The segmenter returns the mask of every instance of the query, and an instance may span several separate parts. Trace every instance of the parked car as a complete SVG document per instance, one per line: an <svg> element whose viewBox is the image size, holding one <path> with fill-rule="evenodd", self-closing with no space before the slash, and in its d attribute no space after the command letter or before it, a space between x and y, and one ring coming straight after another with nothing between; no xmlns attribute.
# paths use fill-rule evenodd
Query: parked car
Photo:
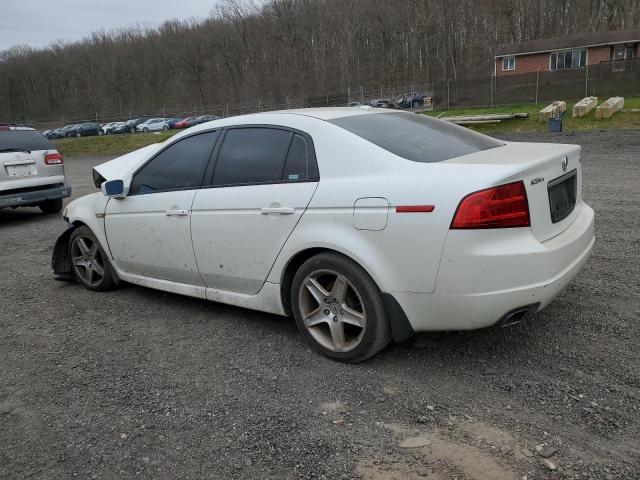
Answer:
<svg viewBox="0 0 640 480"><path fill-rule="evenodd" d="M51 142L38 132L31 128L0 126L0 208L38 206L42 212L47 214L60 212L63 204L62 199L71 195L71 188L65 178L62 158Z"/></svg>
<svg viewBox="0 0 640 480"><path fill-rule="evenodd" d="M76 125L65 132L66 138L73 137L78 137L99 135L100 131L100 124L93 122Z"/></svg>
<svg viewBox="0 0 640 480"><path fill-rule="evenodd" d="M387 99L374 99L369 102L368 105L373 107L380 108L394 108L390 105L392 105L392 101Z"/></svg>
<svg viewBox="0 0 640 480"><path fill-rule="evenodd" d="M107 291L122 281L282 315L292 314L302 334L314 349L335 360L359 362L382 350L392 339L402 340L419 331L464 330L515 323L547 306L584 266L594 246L594 211L582 200L580 146L571 145L504 142L434 118L401 111L337 107L252 114L193 127L162 143L149 146L94 168L94 182L102 191L72 201L63 214L70 227L55 243L53 267L58 277L77 280L90 290Z"/></svg>
<svg viewBox="0 0 640 480"><path fill-rule="evenodd" d="M155 118L151 118L137 125L136 130L138 132L144 132L155 131L168 130L171 128L168 120L173 120L172 124L176 124L174 119Z"/></svg>
<svg viewBox="0 0 640 480"><path fill-rule="evenodd" d="M76 125L69 125L67 126L66 126L55 129L50 130L45 136L49 139L54 139L65 138L67 130L68 130Z"/></svg>
<svg viewBox="0 0 640 480"><path fill-rule="evenodd" d="M166 124L169 126L169 129L175 129L176 127L177 122L178 124L179 119L170 117L171 118L166 118L164 119Z"/></svg>
<svg viewBox="0 0 640 480"><path fill-rule="evenodd" d="M130 133L136 133L137 130L137 126L141 124L154 117L146 116L142 117L128 120L125 124L126 130Z"/></svg>
<svg viewBox="0 0 640 480"><path fill-rule="evenodd" d="M118 124L124 122L109 122L102 125L101 124L100 130L102 135L106 135L112 133L112 129Z"/></svg>
<svg viewBox="0 0 640 480"><path fill-rule="evenodd" d="M56 133L58 129L51 129L41 133L48 139L56 138L55 137Z"/></svg>
<svg viewBox="0 0 640 480"><path fill-rule="evenodd" d="M402 108L418 108L424 105L425 99L428 97L420 92L413 92L401 95L396 98L396 103Z"/></svg>
<svg viewBox="0 0 640 480"><path fill-rule="evenodd" d="M201 116L196 117L196 123L197 125L208 122L217 120L221 117L219 117L215 115L205 115Z"/></svg>
<svg viewBox="0 0 640 480"><path fill-rule="evenodd" d="M109 124L109 125L105 130L105 134L111 134L115 133L116 130L125 125L125 122L113 122Z"/></svg>
<svg viewBox="0 0 640 480"><path fill-rule="evenodd" d="M110 134L117 134L126 133L129 131L128 127L127 122L118 122L110 128Z"/></svg>
<svg viewBox="0 0 640 480"><path fill-rule="evenodd" d="M198 117L192 116L183 119L177 122L176 121L175 128L178 129L187 128L196 124L196 118Z"/></svg>

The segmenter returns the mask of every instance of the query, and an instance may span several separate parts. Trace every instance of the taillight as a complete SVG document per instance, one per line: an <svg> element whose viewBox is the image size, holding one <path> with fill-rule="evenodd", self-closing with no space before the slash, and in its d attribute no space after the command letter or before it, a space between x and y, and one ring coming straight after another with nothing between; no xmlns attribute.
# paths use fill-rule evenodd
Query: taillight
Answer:
<svg viewBox="0 0 640 480"><path fill-rule="evenodd" d="M475 192L468 195L461 201L454 216L451 226L452 229L482 229L526 227L530 226L530 220L528 202L525 187L522 181L511 183Z"/></svg>
<svg viewBox="0 0 640 480"><path fill-rule="evenodd" d="M46 165L61 165L63 164L63 160L61 155L57 152L53 153L49 153L45 154L45 156L44 161Z"/></svg>

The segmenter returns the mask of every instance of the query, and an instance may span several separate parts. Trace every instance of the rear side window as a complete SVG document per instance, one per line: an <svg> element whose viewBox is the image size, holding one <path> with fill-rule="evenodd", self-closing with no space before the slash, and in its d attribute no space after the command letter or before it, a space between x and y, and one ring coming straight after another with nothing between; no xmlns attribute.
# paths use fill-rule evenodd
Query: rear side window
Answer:
<svg viewBox="0 0 640 480"><path fill-rule="evenodd" d="M205 170L219 132L214 131L188 137L173 144L161 152L148 163L134 176L130 190L131 194L141 194L184 189L199 188L202 184Z"/></svg>
<svg viewBox="0 0 640 480"><path fill-rule="evenodd" d="M289 131L270 128L238 128L228 130L218 156L215 168L213 182L213 186L254 184L263 183L272 183L281 181L286 160L293 134Z"/></svg>
<svg viewBox="0 0 640 480"><path fill-rule="evenodd" d="M45 137L37 131L25 130L10 130L8 131L0 131L0 152L25 151L55 150L55 146Z"/></svg>
<svg viewBox="0 0 640 480"><path fill-rule="evenodd" d="M401 112L391 113L366 114L333 119L332 123L400 157L413 161L424 163L438 162L488 149L504 146L502 142L462 127L443 121L437 120L425 115Z"/></svg>
<svg viewBox="0 0 640 480"><path fill-rule="evenodd" d="M315 179L319 177L314 155L304 138L298 134L294 134L291 143L288 153L282 178L285 181L297 181L311 179Z"/></svg>

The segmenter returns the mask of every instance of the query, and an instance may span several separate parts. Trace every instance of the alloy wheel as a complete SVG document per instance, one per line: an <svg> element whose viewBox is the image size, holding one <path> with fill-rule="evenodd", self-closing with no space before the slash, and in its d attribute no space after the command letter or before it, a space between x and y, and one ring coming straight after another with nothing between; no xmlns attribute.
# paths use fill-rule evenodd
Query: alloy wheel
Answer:
<svg viewBox="0 0 640 480"><path fill-rule="evenodd" d="M80 279L89 286L96 286L101 283L105 275L105 260L98 246L97 242L86 236L77 236L73 241L71 247L71 256L75 272Z"/></svg>
<svg viewBox="0 0 640 480"><path fill-rule="evenodd" d="M323 347L334 352L347 352L356 348L362 341L366 329L367 319L363 301L359 293L352 283L344 275L332 270L325 269L312 272L304 280L298 294L299 307L304 326L311 336Z"/></svg>

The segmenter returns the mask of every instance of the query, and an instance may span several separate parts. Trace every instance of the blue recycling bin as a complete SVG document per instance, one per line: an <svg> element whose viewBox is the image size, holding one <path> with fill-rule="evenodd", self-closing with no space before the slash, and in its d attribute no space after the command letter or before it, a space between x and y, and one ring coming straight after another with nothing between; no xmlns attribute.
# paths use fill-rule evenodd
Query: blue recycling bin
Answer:
<svg viewBox="0 0 640 480"><path fill-rule="evenodd" d="M548 128L549 132L554 133L562 132L563 127L562 112L557 112L553 117L548 120Z"/></svg>

